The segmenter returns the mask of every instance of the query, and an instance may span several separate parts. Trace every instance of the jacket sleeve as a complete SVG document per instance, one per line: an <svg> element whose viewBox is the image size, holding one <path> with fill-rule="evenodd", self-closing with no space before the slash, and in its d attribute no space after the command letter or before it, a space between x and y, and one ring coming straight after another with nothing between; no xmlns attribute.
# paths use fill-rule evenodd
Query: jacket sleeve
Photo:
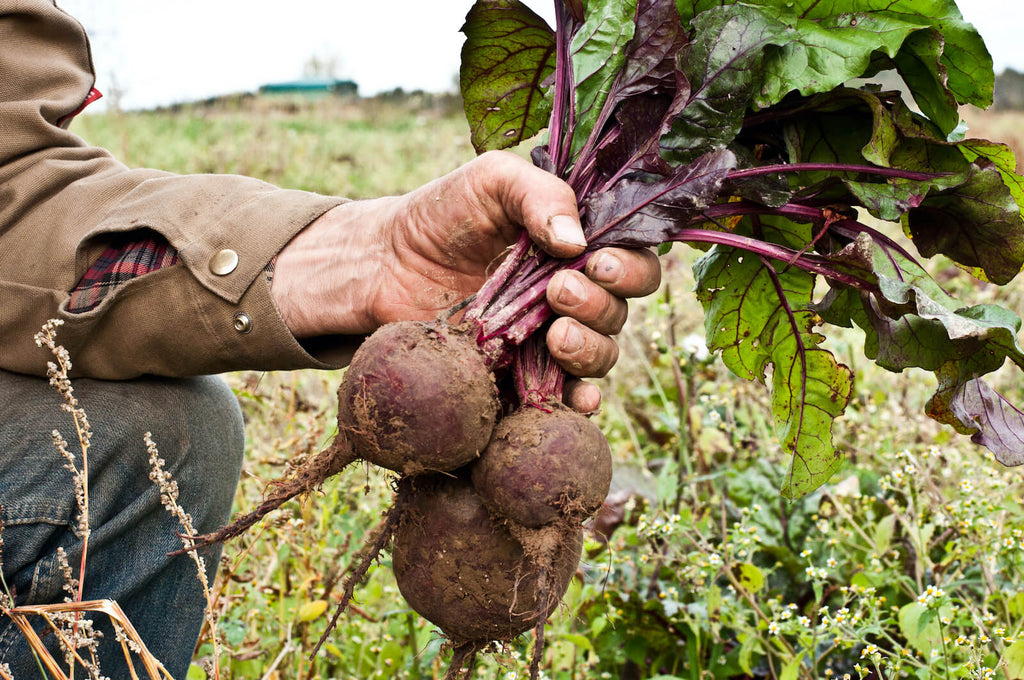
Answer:
<svg viewBox="0 0 1024 680"><path fill-rule="evenodd" d="M87 38L81 26L49 0L0 0L0 369L44 375L48 354L34 345L33 335L51 317L64 320L57 338L74 359L74 375L118 380L145 374L178 376L246 369L336 368L345 365L358 338L320 339L316 358L290 334L273 304L266 270L269 262L298 231L344 199L282 189L251 178L228 175L176 175L156 170L127 168L102 149L92 147L65 129L69 116L80 108L95 82ZM89 313L72 314L67 311L68 294L105 247L127 233L160 234L179 254L179 263L126 282Z"/></svg>

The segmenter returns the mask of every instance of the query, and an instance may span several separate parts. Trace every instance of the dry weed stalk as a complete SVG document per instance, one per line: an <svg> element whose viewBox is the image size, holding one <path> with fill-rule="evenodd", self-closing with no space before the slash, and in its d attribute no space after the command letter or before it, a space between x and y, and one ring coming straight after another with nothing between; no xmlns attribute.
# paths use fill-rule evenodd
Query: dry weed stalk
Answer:
<svg viewBox="0 0 1024 680"><path fill-rule="evenodd" d="M81 453L81 470L77 465L73 454L61 434L55 428L52 432L53 443L65 460L65 466L72 474L78 511L78 520L73 532L83 541L76 600L82 600L86 559L90 534L89 521L89 510L88 449L91 443L92 433L87 416L74 395L74 390L68 375L72 367L70 355L64 347L55 343L56 329L64 323L60 319L51 319L46 322L40 331L34 337L37 346L47 348L56 358L56 362L47 362L47 375L50 383L63 399L62 410L70 414L74 423Z"/></svg>
<svg viewBox="0 0 1024 680"><path fill-rule="evenodd" d="M178 503L179 491L177 483L164 468L165 461L160 457L158 448L152 437L151 432L145 432L144 439L149 457L150 472L149 477L159 489L162 506L177 519L183 530L180 535L183 545L188 550L188 554L196 564L198 578L201 584L206 602L204 615L210 630L210 637L213 650L213 677L219 680L219 647L215 601L207 575L205 559L194 549L194 541L192 537L197 535L191 516Z"/></svg>
<svg viewBox="0 0 1024 680"><path fill-rule="evenodd" d="M94 630L91 621L81 617L86 612L102 613L108 616L123 651L132 680L139 680L132 659L133 653L141 661L150 680L174 680L170 674L148 649L127 616L116 602L109 600L82 601L89 536L88 454L92 433L86 413L79 404L68 375L72 365L69 353L55 341L56 329L64 323L51 318L35 336L37 346L46 347L57 360L46 364L49 382L63 398L62 410L72 415L81 452L81 468L66 441L56 429L52 433L53 443L65 460L65 467L73 476L77 508L77 521L72 530L82 542L82 554L77 579L62 548L57 549L58 563L64 579L64 589L69 593L62 604L15 606L0 569L0 612L8 616L21 631L40 664L57 680L73 680L76 665L81 665L93 680L102 680L96 655L99 632ZM178 486L164 469L155 444L147 431L145 439L152 469L150 476L160 489L162 503L182 524L188 536L195 533L190 516L177 504ZM41 616L59 641L68 667L67 673L53 657L29 621L30 616ZM192 552L207 601L207 618L212 628L215 622L211 620L213 608L203 558ZM0 680L13 680L9 665L0 664ZM80 648L88 651L88 659L81 657ZM0 552L2 548L2 519L0 519ZM216 660L216 631L213 635ZM219 677L219 669L215 667L215 677Z"/></svg>
<svg viewBox="0 0 1024 680"><path fill-rule="evenodd" d="M0 504L0 614L5 614L13 604L10 594L9 589L3 576L3 534L4 524L2 516L4 507ZM9 665L5 663L0 663L0 680L14 680Z"/></svg>
<svg viewBox="0 0 1024 680"><path fill-rule="evenodd" d="M173 680L172 676L148 650L135 628L116 602L109 600L94 600L48 605L28 605L5 610L41 659L47 670L58 680L71 680L73 676L73 665L69 674L65 672L49 652L28 620L28 616L41 616L61 642L62 649L72 648L73 641L67 638L65 631L60 624L60 620L70 615L79 615L86 612L103 613L109 617L118 637L133 680L139 680L130 657L137 654L151 680ZM75 651L71 651L75 662L89 668L89 664Z"/></svg>

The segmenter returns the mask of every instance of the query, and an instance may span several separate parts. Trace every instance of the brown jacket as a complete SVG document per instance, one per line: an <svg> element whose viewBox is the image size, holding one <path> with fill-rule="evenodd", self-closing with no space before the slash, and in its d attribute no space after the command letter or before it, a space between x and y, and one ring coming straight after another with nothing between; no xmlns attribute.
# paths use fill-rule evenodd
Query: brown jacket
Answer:
<svg viewBox="0 0 1024 680"><path fill-rule="evenodd" d="M130 169L60 126L58 122L81 106L95 80L87 38L82 27L49 0L0 0L0 369L44 375L47 353L34 345L33 336L48 318L64 319L57 340L71 352L76 375L124 380L144 373L178 376L251 368L340 367L347 359L352 343L340 341L315 359L287 330L272 301L264 268L296 232L343 199L281 189L251 178L223 175L176 175L155 170ZM181 263L134 279L110 294L97 309L77 315L66 312L68 294L114 235L148 229L159 233L180 252ZM224 248L237 252L239 265L223 276L211 272L211 258ZM249 333L236 331L234 317L241 311L253 321Z"/></svg>

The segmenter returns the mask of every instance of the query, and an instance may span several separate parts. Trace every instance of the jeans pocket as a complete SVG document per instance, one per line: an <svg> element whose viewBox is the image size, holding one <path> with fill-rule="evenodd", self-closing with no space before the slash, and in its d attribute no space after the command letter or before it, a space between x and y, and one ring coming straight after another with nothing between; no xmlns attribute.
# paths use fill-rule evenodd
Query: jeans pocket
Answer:
<svg viewBox="0 0 1024 680"><path fill-rule="evenodd" d="M71 523L76 511L74 497L68 486L68 493L55 494L49 497L44 494L34 493L28 499L23 495L16 503L4 503L0 516L3 520L1 560L5 585L16 605L58 602L63 599L65 579L58 555L58 547L63 548L68 561L73 564L76 558L75 547L81 541L73 534ZM20 630L7 616L0 619L0 660L10 664L12 669L33 668L27 644ZM44 622L37 617L30 617L30 622L38 631L44 628Z"/></svg>

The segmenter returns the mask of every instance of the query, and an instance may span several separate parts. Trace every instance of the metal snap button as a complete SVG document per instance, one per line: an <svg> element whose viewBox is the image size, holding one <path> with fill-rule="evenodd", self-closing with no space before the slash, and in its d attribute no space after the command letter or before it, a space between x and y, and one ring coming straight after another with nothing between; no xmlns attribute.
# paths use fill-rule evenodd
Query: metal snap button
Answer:
<svg viewBox="0 0 1024 680"><path fill-rule="evenodd" d="M214 275L223 276L229 274L235 270L239 262L238 254L233 249L222 249L213 255L209 263L209 269Z"/></svg>
<svg viewBox="0 0 1024 680"><path fill-rule="evenodd" d="M233 324L236 331L242 334L246 334L252 331L253 325L251 318L245 312L239 312L234 315L233 320Z"/></svg>

